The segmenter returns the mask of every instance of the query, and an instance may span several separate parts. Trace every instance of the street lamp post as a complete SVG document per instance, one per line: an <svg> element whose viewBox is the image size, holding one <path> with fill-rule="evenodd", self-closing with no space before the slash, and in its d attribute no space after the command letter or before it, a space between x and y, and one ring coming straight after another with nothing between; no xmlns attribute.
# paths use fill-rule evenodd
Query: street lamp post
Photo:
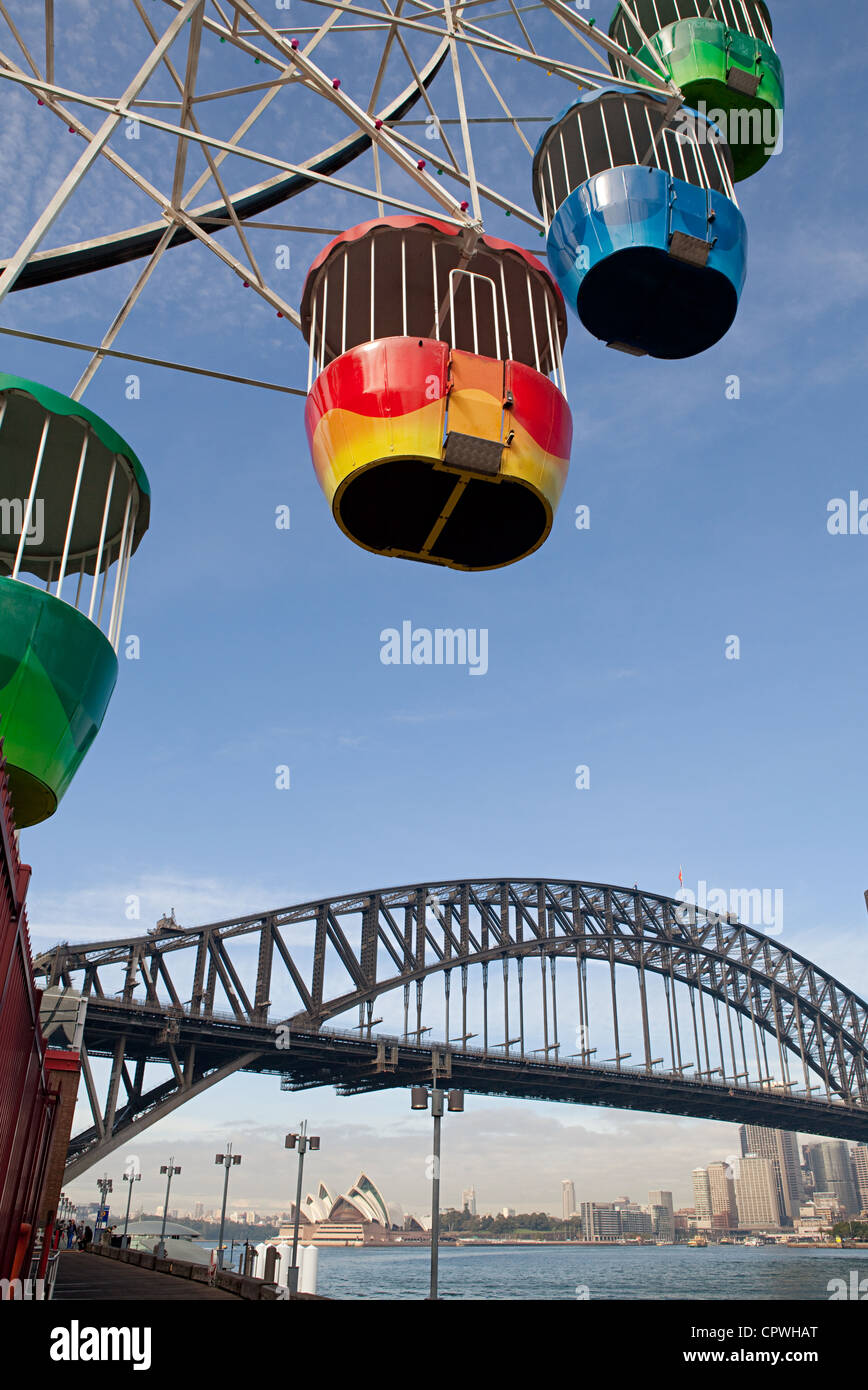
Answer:
<svg viewBox="0 0 868 1390"><path fill-rule="evenodd" d="M437 1078L435 1069L430 1094L434 1125L433 1148L431 1246L431 1261L429 1299L434 1300L438 1298L439 1247L440 1229L440 1173L441 1123L444 1110L444 1092L437 1087ZM425 1086L411 1087L411 1108L415 1110L428 1110L429 1088ZM446 1097L446 1109L450 1112L464 1112L464 1093L458 1090L451 1090Z"/></svg>
<svg viewBox="0 0 868 1390"><path fill-rule="evenodd" d="M101 1195L100 1206L100 1217L104 1209L107 1211L107 1194L113 1190L113 1184L111 1179L106 1174L98 1180L97 1185ZM105 1224L107 1228L107 1218ZM99 1229L99 1220L97 1226Z"/></svg>
<svg viewBox="0 0 868 1390"><path fill-rule="evenodd" d="M133 1187L133 1182L141 1180L141 1172L124 1171L123 1180L128 1181L128 1195L123 1233L124 1240L127 1237Z"/></svg>
<svg viewBox="0 0 868 1390"><path fill-rule="evenodd" d="M223 1269L223 1242L228 1190L229 1171L231 1166L241 1164L241 1155L232 1155L232 1143L228 1143L226 1153L220 1153L215 1156L215 1164L224 1166L225 1170L218 1248L218 1268Z"/></svg>
<svg viewBox="0 0 868 1390"><path fill-rule="evenodd" d="M298 1150L298 1168L292 1251L292 1260L287 1279L287 1286L290 1293L298 1292L298 1269L297 1256L299 1236L301 1194L302 1190L304 1155L308 1148L316 1152L320 1147L320 1137L307 1135L307 1119L302 1124L298 1133L289 1133L285 1139L285 1148Z"/></svg>
<svg viewBox="0 0 868 1390"><path fill-rule="evenodd" d="M167 1174L167 1183L160 1238L157 1254L164 1259L166 1254L165 1242L165 1232L168 1210L169 1196L172 1176L181 1172L180 1166L174 1165L174 1160L171 1156L168 1165L161 1165L160 1174Z"/></svg>

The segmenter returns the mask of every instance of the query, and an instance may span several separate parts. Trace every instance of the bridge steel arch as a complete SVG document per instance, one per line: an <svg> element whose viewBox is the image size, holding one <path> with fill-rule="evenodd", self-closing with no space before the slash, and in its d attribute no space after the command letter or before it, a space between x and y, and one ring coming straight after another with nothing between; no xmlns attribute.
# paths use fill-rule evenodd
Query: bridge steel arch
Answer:
<svg viewBox="0 0 868 1390"><path fill-rule="evenodd" d="M408 885L309 903L187 930L165 917L152 933L109 941L60 944L34 963L51 987L80 988L89 998L83 1073L94 1122L72 1139L67 1181L184 1102L238 1069L279 1074L287 1090L330 1084L346 1095L430 1079L432 1068L466 1090L743 1121L868 1141L868 1004L834 977L769 935L730 917L635 888L574 881L494 878ZM616 983L630 969L638 996L628 1024L641 1051L631 1067L623 1066L624 1015ZM396 990L403 1005L403 1026L377 1032L376 1007L389 1007ZM112 1057L106 1096L100 1098L88 1057ZM588 984L589 966L608 977L605 1019ZM614 1057L601 1063L592 1045L603 1031L614 1038ZM145 1069L155 1062L170 1068L169 1078L146 1088ZM561 1034L569 1010L578 1041L568 1055ZM443 1012L442 1039L430 1022L432 989ZM655 1006L649 985L655 978L664 994ZM336 1028L334 1022L358 1015L357 1024Z"/></svg>

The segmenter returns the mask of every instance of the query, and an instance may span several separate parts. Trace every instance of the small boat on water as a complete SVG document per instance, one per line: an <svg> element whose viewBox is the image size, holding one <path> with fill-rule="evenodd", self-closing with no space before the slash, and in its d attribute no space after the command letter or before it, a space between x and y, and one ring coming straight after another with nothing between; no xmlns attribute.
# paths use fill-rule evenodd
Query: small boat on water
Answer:
<svg viewBox="0 0 868 1390"><path fill-rule="evenodd" d="M688 1240L687 1243L688 1247L695 1248L706 1248L709 1242L702 1236L695 1236Z"/></svg>

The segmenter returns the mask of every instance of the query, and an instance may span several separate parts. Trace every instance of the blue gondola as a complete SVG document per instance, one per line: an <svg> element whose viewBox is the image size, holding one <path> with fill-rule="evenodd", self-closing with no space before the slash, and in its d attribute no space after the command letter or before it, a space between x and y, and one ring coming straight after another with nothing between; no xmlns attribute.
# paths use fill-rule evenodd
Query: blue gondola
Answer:
<svg viewBox="0 0 868 1390"><path fill-rule="evenodd" d="M632 354L674 359L695 355L718 343L734 321L746 273L747 228L734 196L732 155L716 126L683 105L667 118L667 100L652 93L607 88L587 93L561 113L540 139L533 162L533 194L548 229L547 260L567 300L589 332L610 346Z"/></svg>

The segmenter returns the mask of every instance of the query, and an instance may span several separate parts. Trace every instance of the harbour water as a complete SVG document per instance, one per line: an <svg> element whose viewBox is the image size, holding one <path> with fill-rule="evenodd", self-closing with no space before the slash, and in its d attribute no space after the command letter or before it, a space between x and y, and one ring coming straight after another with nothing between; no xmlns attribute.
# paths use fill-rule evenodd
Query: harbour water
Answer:
<svg viewBox="0 0 868 1390"><path fill-rule="evenodd" d="M868 1280L868 1251L722 1246L692 1249L677 1246L632 1248L616 1246L527 1248L513 1247L441 1248L439 1288L440 1298L464 1300L757 1300L829 1301L831 1280L841 1280L850 1287L850 1271L857 1271L859 1282ZM430 1256L429 1249L325 1249L320 1251L318 1293L337 1299L423 1299L428 1291Z"/></svg>

